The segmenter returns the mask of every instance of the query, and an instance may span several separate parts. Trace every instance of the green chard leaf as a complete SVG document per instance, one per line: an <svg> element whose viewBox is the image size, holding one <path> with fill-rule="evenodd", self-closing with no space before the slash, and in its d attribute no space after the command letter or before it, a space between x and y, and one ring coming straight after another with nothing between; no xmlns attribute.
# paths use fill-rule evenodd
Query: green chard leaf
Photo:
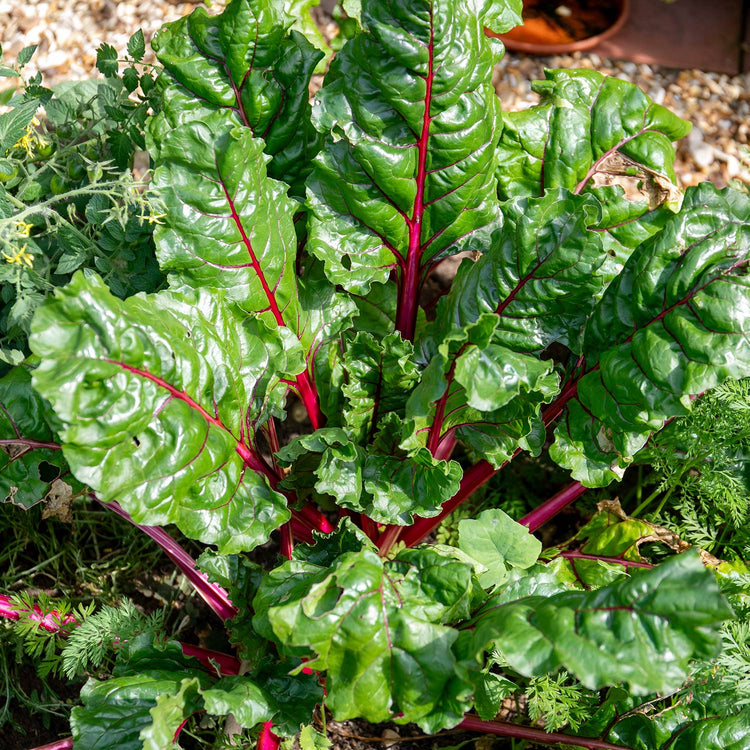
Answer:
<svg viewBox="0 0 750 750"><path fill-rule="evenodd" d="M457 437L497 467L509 459L519 446L537 453L543 440L539 411L541 404L551 399L558 391L558 377L552 371L551 363L523 353L516 352L504 345L497 335L498 316L492 313L482 313L477 321L444 335L435 352L433 340L426 341L422 354L431 357L420 382L407 401L403 448L411 450L424 445L434 454L441 455L441 441Z"/></svg>
<svg viewBox="0 0 750 750"><path fill-rule="evenodd" d="M439 304L436 328L426 334L439 343L453 330L464 328L486 313L493 313L499 317L494 341L518 352L540 352L555 341L575 350L578 346L582 328L603 285L597 271L606 258L599 233L593 230L601 220L601 204L590 195L575 195L564 189L549 189L542 198L518 198L502 204L503 226L495 235L488 251L475 262L464 261L447 297Z"/></svg>
<svg viewBox="0 0 750 750"><path fill-rule="evenodd" d="M457 673L457 658L453 649L459 632L440 623L462 612L471 578L471 565L431 551L410 551L408 555L389 564L367 547L357 552L345 552L324 567L292 559L269 573L253 603L257 630L267 633L284 648L310 657L309 668L327 671L327 705L338 721L357 716L375 722L395 718L400 723L417 722L426 732L457 724L468 706L471 688ZM442 572L447 584L443 589L437 584Z"/></svg>
<svg viewBox="0 0 750 750"><path fill-rule="evenodd" d="M441 513L441 505L458 491L462 471L458 462L435 459L427 449L418 447L413 450L403 450L399 444L404 425L396 413L389 413L382 419L371 446L364 447L353 442L348 432L340 428L323 428L310 435L294 439L276 456L282 465L292 465L291 473L281 486L298 489L314 489L316 500L327 506L333 498L337 505L365 514L376 522L406 525L413 521L413 516L431 517Z"/></svg>
<svg viewBox="0 0 750 750"><path fill-rule="evenodd" d="M165 24L152 41L152 46L164 70L159 82L163 92L163 113L151 123L151 151L158 156L162 137L169 129L219 113L226 129L238 126L245 127L265 142L266 151L272 158L269 168L270 175L292 186L292 192L300 195L311 157L317 150L319 138L310 124L308 85L313 69L322 55L298 32L286 33L291 21L273 0L232 0L221 15L209 16L203 7L177 21Z"/></svg>
<svg viewBox="0 0 750 750"><path fill-rule="evenodd" d="M479 577L479 584L488 589L505 583L509 577L508 567L527 569L536 563L542 549L541 542L529 532L527 528L514 521L505 513L498 509L490 509L479 514L476 519L464 519L459 522L459 548L477 562L481 570Z"/></svg>
<svg viewBox="0 0 750 750"><path fill-rule="evenodd" d="M103 502L118 501L138 523L152 524L176 523L187 536L218 545L221 552L245 551L266 540L271 531L289 518L285 498L271 488L247 431L282 409L285 388L275 388L281 378L299 370L299 360L293 351L288 358L283 339L254 319L239 320L223 303L219 294L204 291L136 296L123 301L113 297L98 276L88 280L79 271L36 315L30 344L43 361L34 374L34 387L48 398L64 426L61 432L64 454L76 476L95 490Z"/></svg>
<svg viewBox="0 0 750 750"><path fill-rule="evenodd" d="M373 282L385 282L394 267L399 273L399 282L415 303L422 269L438 258L464 250L483 248L499 216L493 199L495 146L499 133L499 103L490 84L490 71L502 48L484 37L481 9L457 0L382 3L378 0L362 2L362 32L348 42L334 60L313 108L314 125L324 136L324 145L308 181L309 250L325 262L330 280L355 293L366 293Z"/></svg>
<svg viewBox="0 0 750 750"><path fill-rule="evenodd" d="M616 153L632 165L673 184L676 180L673 168L674 152L673 142L687 135L692 126L662 106L653 102L634 84L590 70L545 70L545 81L535 81L531 88L542 96L539 105L523 111L504 114L504 130L498 148L498 182L501 198L506 199L521 195L540 196L549 188L565 188L576 193L593 186L590 181L599 170L604 171L607 159Z"/></svg>
<svg viewBox="0 0 750 750"><path fill-rule="evenodd" d="M635 694L672 691L683 685L690 662L697 658L713 658L720 650L719 624L733 616L732 610L719 592L711 572L706 570L695 553L686 553L671 558L661 565L594 591L570 591L545 597L532 595L515 601L489 605L479 615L474 632L478 649L492 644L514 670L526 676L539 676L564 668L591 690L622 682Z"/></svg>
<svg viewBox="0 0 750 750"><path fill-rule="evenodd" d="M632 254L623 271L606 291L587 324L583 338L584 372L567 387L568 407L557 430L550 456L588 486L602 486L617 478L651 434L672 417L688 413L691 398L727 379L750 375L750 285L747 274L750 239L750 198L740 192L704 185L687 191L681 212L668 220L664 228Z"/></svg>
<svg viewBox="0 0 750 750"><path fill-rule="evenodd" d="M165 134L161 152L162 165L155 170L154 183L165 206L164 225L157 228L155 238L158 260L174 288L219 288L246 313L257 315L271 328L280 327L291 348L299 347L299 355L314 369L314 358L321 346L347 324L355 310L354 303L336 291L319 270L314 269L298 282L296 275L297 240L294 228L294 203L286 194L286 186L267 176L263 143L246 129L236 128L229 132L222 132L222 121L215 115L202 121L187 122Z"/></svg>

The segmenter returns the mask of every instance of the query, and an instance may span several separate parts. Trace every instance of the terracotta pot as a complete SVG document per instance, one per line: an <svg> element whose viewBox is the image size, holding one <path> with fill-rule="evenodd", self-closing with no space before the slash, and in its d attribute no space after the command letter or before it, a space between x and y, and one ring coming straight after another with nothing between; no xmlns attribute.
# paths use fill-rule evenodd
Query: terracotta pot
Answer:
<svg viewBox="0 0 750 750"><path fill-rule="evenodd" d="M524 24L503 35L490 34L500 38L508 49L533 54L563 54L591 48L614 35L623 26L629 13L630 0L615 0L611 2L598 2L594 0L524 0Z"/></svg>

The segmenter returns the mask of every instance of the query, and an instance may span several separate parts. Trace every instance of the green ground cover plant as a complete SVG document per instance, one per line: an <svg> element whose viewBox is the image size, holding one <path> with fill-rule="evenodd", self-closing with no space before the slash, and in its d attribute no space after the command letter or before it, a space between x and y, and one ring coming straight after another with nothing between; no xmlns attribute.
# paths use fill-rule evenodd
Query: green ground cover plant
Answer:
<svg viewBox="0 0 750 750"><path fill-rule="evenodd" d="M729 454L705 453L689 433L692 401L717 386L708 408L750 374L750 195L705 184L680 195L674 186L674 145L691 127L628 83L588 71L551 70L535 86L540 103L524 112L503 113L490 80L503 46L491 36L521 22L516 0L365 0L311 107L307 88L322 54L296 30L282 2L234 0L214 17L201 9L163 28L151 42L162 69L147 94L151 115L143 122L153 173L153 244L167 289L120 293L90 267L55 288L30 321L29 355L0 379L1 489L16 504L29 505L62 492L99 503L138 526L165 551L227 627L234 654L211 652L173 639L157 616L147 617L128 604L89 609L2 595L0 611L59 674L89 677L71 714L71 735L55 748L153 750L191 743L208 726L218 746L323 747L329 742L312 725L317 705L336 718L418 725L427 735L457 727L539 745L644 750L750 748L747 570L736 495L702 513L700 524L725 524L709 555L666 527L663 512L680 514L663 487L688 488L687 477ZM585 523L546 549L535 533L588 491L620 481L634 462L661 473L635 483L637 518L603 497ZM478 492L520 464L538 472L541 487L559 470L572 482L547 496L525 497L531 509L516 520L495 503L475 504ZM450 290L429 299L429 276L442 259L466 253ZM270 538L279 546L275 566L254 555ZM639 199L606 179L615 173L639 184ZM302 405L308 429L288 429L290 412ZM203 546L195 561L177 540L178 534ZM515 722L503 708L523 704Z"/></svg>

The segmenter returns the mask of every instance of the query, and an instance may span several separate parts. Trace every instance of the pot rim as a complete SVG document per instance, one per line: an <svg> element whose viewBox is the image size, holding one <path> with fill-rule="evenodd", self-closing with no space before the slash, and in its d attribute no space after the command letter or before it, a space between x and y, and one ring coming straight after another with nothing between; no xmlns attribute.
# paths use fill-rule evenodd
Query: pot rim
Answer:
<svg viewBox="0 0 750 750"><path fill-rule="evenodd" d="M616 34L622 27L627 19L630 9L630 0L621 0L621 7L619 16L611 26L600 33L577 41L558 44L548 44L520 41L509 38L507 34L491 35L500 38L507 49L514 51L540 55L563 54L591 49Z"/></svg>

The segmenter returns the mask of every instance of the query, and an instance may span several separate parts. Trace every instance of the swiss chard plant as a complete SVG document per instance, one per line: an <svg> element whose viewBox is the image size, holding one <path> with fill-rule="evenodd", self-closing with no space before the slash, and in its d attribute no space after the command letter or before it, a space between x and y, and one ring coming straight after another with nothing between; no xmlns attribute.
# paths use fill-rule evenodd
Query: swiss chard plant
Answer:
<svg viewBox="0 0 750 750"><path fill-rule="evenodd" d="M520 22L519 0L362 0L360 28L336 55L311 107L307 85L321 57L274 0L232 0L220 16L199 10L159 31L152 44L163 70L156 83L160 107L146 128L163 215L155 233L156 254L170 288L120 299L93 273L78 273L36 312L30 332L31 357L0 381L4 492L12 499L44 497L51 464L62 479L144 528L181 568L227 625L236 654L219 659L144 634L112 641L118 657L111 679L90 678L71 717L75 750L172 747L192 715L227 716L266 749L298 734L320 703L336 718L418 724L428 734L455 726L550 745L647 750L750 748L750 715L717 658L747 616L748 569L698 553L665 529L605 503L573 539L545 551L533 533L586 491L617 481L664 424L690 413L693 399L723 382L750 375L750 195L705 184L680 195L674 186L674 145L691 127L628 83L593 71L551 70L534 87L540 103L524 112L503 113L490 79L504 48L492 35ZM512 461L543 454L569 473L572 481L517 522L499 508L460 521L454 546L429 542L437 526ZM465 254L450 290L436 295L430 276L443 259ZM207 548L195 564L161 527L169 524ZM282 562L265 570L248 553L272 538ZM529 720L508 721L504 701L527 695ZM43 611L34 620L74 639L77 620L50 622ZM302 434L287 427L287 415L301 404L308 418ZM622 172L641 184L637 197L606 178ZM4 614L29 619L30 610L8 600ZM644 554L659 545L658 566Z"/></svg>

